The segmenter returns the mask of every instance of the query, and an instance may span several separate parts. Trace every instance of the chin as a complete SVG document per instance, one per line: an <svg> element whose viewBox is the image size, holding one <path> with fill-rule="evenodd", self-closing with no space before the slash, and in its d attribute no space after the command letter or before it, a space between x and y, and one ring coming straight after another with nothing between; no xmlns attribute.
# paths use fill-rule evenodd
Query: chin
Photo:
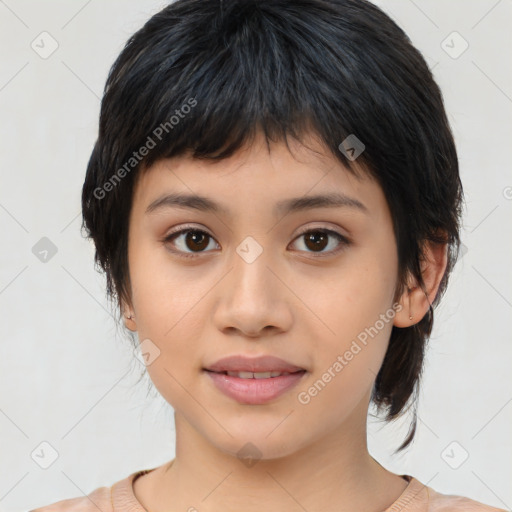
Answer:
<svg viewBox="0 0 512 512"><path fill-rule="evenodd" d="M307 444L306 440L296 438L289 429L283 428L283 424L276 429L279 422L273 422L273 426L269 429L267 424L259 427L255 421L251 424L238 430L234 430L227 425L227 429L232 435L232 437L224 431L222 434L210 438L210 442L219 450L233 457L237 458L249 468L258 461L279 459L287 457L295 453L303 446ZM293 429L296 433L298 429Z"/></svg>

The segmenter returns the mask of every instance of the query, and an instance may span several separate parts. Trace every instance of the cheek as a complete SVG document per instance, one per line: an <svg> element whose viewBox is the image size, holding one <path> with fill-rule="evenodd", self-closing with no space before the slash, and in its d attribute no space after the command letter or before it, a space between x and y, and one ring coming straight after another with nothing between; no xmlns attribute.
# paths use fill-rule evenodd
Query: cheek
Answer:
<svg viewBox="0 0 512 512"><path fill-rule="evenodd" d="M340 413L351 409L370 389L379 370L386 352L395 314L392 303L396 274L389 269L393 269L393 252L390 251L389 260L381 251L380 258L359 254L356 262L331 275L332 279L321 284L322 293L308 296L315 302L307 303L322 321L314 331L309 334L314 341L315 367L307 385L314 388L302 388L307 394L305 401L310 397L313 403L315 394L324 396L317 403L334 401L339 406L335 409Z"/></svg>
<svg viewBox="0 0 512 512"><path fill-rule="evenodd" d="M205 296L209 288L204 281L197 280L193 281L180 273L171 276L161 273L155 277L149 268L144 271L146 278L134 294L134 306L136 311L138 335L141 342L148 339L157 347L158 356L147 368L150 378L163 397L177 409L185 408L190 405L190 396L186 390L193 390L200 373L203 357L201 341L205 338L204 330L205 322L205 306L201 298ZM142 272L138 278L144 277Z"/></svg>
<svg viewBox="0 0 512 512"><path fill-rule="evenodd" d="M148 235L134 233L134 237L140 242L130 247L129 255L133 305L137 315L137 326L140 334L152 335L158 339L162 339L173 336L174 331L179 327L179 323L188 321L187 313L194 308L198 301L207 292L208 277L201 266L188 266L175 261L160 243L149 239Z"/></svg>
<svg viewBox="0 0 512 512"><path fill-rule="evenodd" d="M393 260L387 261L384 254L380 253L379 259L372 254L366 255L359 252L353 262L349 262L338 270L331 273L321 282L317 276L310 276L309 280L303 283L304 291L315 289L320 292L305 295L313 311L324 321L326 338L342 345L348 341L357 337L360 333L373 326L392 305L396 279L396 273L392 271L393 267ZM378 322L378 330L389 334L391 328L387 329ZM387 320L386 325L392 323Z"/></svg>
<svg viewBox="0 0 512 512"><path fill-rule="evenodd" d="M198 266L188 267L170 263L169 257L164 250L157 250L153 247L147 250L140 246L137 250L132 249L130 253L130 273L132 288L132 300L136 315L138 337L141 343L148 339L155 346L154 350L158 355L147 368L152 381L166 399L179 395L182 388L180 384L187 388L190 380L197 376L202 358L200 341L204 338L205 314L205 298L212 285L212 276L201 276L203 270Z"/></svg>
<svg viewBox="0 0 512 512"><path fill-rule="evenodd" d="M317 338L314 363L310 377L298 391L297 400L304 407L303 411L314 417L323 416L326 422L342 422L361 404L366 407L364 400L371 390L384 358L387 349L389 337L392 329L393 312L383 303L365 301L366 308L362 312L357 303L345 300L341 302L347 307L331 309L331 328L335 333L324 334L321 338ZM386 311L392 312L386 316Z"/></svg>
<svg viewBox="0 0 512 512"><path fill-rule="evenodd" d="M137 325L139 331L150 332L157 338L163 340L176 337L176 333L180 332L184 326L191 327L199 324L194 319L195 315L194 311L201 300L207 294L209 281L198 280L197 275L194 280L180 273L176 273L170 278L161 272L158 276L148 275L143 286L138 286L133 295L134 307L137 312Z"/></svg>

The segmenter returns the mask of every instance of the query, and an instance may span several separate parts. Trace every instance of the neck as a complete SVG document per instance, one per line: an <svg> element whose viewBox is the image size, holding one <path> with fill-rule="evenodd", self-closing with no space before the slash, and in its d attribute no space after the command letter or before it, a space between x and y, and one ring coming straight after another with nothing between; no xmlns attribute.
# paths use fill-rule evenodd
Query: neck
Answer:
<svg viewBox="0 0 512 512"><path fill-rule="evenodd" d="M175 413L176 431L176 458L155 475L148 497L138 496L140 502L153 512L180 510L211 512L222 510L226 512L255 512L263 510L270 512L286 510L336 510L340 512L363 510L370 512L381 512L387 509L399 496L408 484L404 479L388 471L373 459L368 452L366 440L366 408L364 417L356 418L343 424L343 429L326 433L323 437L285 456L260 458L246 446L245 453L254 455L253 461L222 450L200 433L179 413ZM240 448L245 445L244 441L239 443Z"/></svg>

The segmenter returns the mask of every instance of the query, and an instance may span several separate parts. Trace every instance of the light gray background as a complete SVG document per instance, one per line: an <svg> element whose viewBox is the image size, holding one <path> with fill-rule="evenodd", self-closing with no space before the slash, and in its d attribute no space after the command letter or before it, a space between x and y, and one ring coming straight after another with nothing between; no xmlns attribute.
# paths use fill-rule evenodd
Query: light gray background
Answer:
<svg viewBox="0 0 512 512"><path fill-rule="evenodd" d="M0 292L2 343L0 362L0 510L26 510L62 499L87 494L99 486L110 485L136 470L158 466L174 456L173 410L159 397L147 397L145 383L134 384L141 368L115 326L105 298L103 277L93 270L93 246L80 237L80 194L87 161L96 137L101 93L109 68L131 34L166 3L147 0L72 1L0 0L0 174L0 233L1 237ZM511 249L512 174L510 164L512 133L512 80L510 63L512 6L511 0L383 0L376 2L402 26L426 58L442 88L458 147L467 203L463 236L466 250L457 265L447 294L437 314L420 398L418 436L412 448L397 458L392 452L407 431L404 421L390 426L371 420L368 428L371 453L391 471L413 475L440 492L463 495L504 508L512 508L512 447L510 431L512 413L511 346L512 273L510 269ZM42 237L48 237L59 251L44 264L31 251ZM58 44L57 50L45 60L31 48L32 41L48 50L51 42L40 33L46 30ZM56 461L46 470L37 464L51 458L51 449L40 443L47 442L59 453ZM465 42L451 33L456 30L470 46L459 56ZM466 451L470 457L457 469L452 469L464 459Z"/></svg>

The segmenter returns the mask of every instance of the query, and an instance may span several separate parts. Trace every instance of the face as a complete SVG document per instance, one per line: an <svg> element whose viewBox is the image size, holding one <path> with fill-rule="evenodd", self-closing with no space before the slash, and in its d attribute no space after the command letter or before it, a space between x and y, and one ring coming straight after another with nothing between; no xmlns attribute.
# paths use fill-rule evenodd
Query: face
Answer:
<svg viewBox="0 0 512 512"><path fill-rule="evenodd" d="M286 456L329 435L339 435L366 419L369 396L384 357L393 323L393 300L398 274L398 261L390 211L380 186L366 175L355 177L311 137L307 148L296 142L272 144L269 153L264 139L258 137L253 145L220 162L194 160L185 156L160 161L140 175L135 190L130 220L128 252L131 292L130 312L135 316L132 325L149 356L147 370L157 389L174 409L178 420L220 450L234 455L249 441L257 447L263 459ZM219 359L235 355L250 358L267 355L278 357L302 371L289 376L248 379L208 371ZM338 194L335 206L302 201L302 208L287 209L290 200ZM205 208L205 202L177 203L167 196L179 194L201 196L218 206Z"/></svg>

